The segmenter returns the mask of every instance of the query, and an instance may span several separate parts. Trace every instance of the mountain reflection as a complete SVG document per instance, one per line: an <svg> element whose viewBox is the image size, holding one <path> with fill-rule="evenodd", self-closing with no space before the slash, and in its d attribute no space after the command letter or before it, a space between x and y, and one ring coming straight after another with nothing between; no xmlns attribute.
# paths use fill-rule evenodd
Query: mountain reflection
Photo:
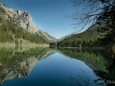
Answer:
<svg viewBox="0 0 115 86"><path fill-rule="evenodd" d="M41 83L46 81L47 83L49 81L50 83L50 79L49 79L45 79L44 77L51 78L51 82L52 81L51 83L55 82L54 78L58 78L60 83L62 82L67 85L66 78L69 76L69 78L70 86L77 86L82 84L80 83L84 84L84 86L95 83L96 85L94 86L106 86L106 83L108 85L107 86L111 86L111 83L107 83L107 82L108 80L113 81L115 80L115 68L114 63L115 65L115 60L113 60L111 56L106 50L102 49L64 49L54 50L47 48L43 48L25 49L19 48L17 49L0 49L0 84L4 84L2 85L7 86L6 84L11 85L12 83L11 84L12 80L10 79L22 78L26 77L31 80L34 79L35 79L36 83L40 84ZM73 75L71 76L68 75L68 74L63 77L63 80L61 80L61 76L70 71L77 71L69 75ZM91 70L93 70L92 74L88 72L87 74L87 69L83 64L87 66L88 65ZM95 82L91 82L92 79L90 78L94 78L93 73L94 73L96 77L100 77L93 80ZM39 63L41 63L41 65L34 67L39 60ZM55 54L53 55L52 53L56 52L54 51L62 53L60 54ZM8 80L11 81L11 82L5 84L4 82ZM76 63L74 64L73 64L74 62L71 58L75 59ZM81 67L85 68L83 69L85 70L78 69ZM60 75L60 72L64 72L64 74ZM31 72L33 69L33 67L36 68L34 69L33 73ZM83 62L82 63L80 66L79 62ZM42 69L46 70L47 71L42 71ZM30 83L25 81L26 82L22 84L28 83ZM45 57L49 57L45 59L44 59ZM69 58L69 59L65 57L71 57ZM89 77L89 75L91 76L93 77ZM65 80L66 83L63 82ZM47 56L51 55L50 56L50 57ZM52 78L50 77L53 77L53 80ZM40 60L43 59L45 60ZM42 72L39 71L41 70ZM52 76L57 76L55 77ZM56 65L56 69L55 67Z"/></svg>
<svg viewBox="0 0 115 86"><path fill-rule="evenodd" d="M0 49L0 84L1 84L8 80L15 78L20 78L28 76L28 75L31 71L32 69L38 61L45 57L47 57L52 51L48 48L38 48L34 49L27 50L11 49Z"/></svg>

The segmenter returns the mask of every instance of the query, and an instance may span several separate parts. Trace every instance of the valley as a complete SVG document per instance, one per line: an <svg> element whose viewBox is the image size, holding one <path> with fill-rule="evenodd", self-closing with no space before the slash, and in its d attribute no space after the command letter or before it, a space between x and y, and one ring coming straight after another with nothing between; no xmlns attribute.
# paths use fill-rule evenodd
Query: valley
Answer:
<svg viewBox="0 0 115 86"><path fill-rule="evenodd" d="M98 18L96 16L96 21L89 27L83 32L77 32L73 34L71 33L63 37L60 36L67 34L66 31L69 32L67 28L71 29L67 26L63 20L60 9L59 8L60 3L57 8L50 10L44 10L47 5L42 3L40 4L32 1L27 7L30 12L25 11L11 8L4 4L5 3L0 2L0 86L114 86L115 82L115 36L114 23L115 23L113 14L109 15L113 17L113 21L105 18L112 12L107 14L101 13ZM37 4L38 8L34 9L30 11L34 6L31 7L31 3ZM41 22L35 22L30 14L32 11L36 20ZM37 11L42 5L44 6L43 10ZM38 16L42 17L43 19L42 21L38 20ZM45 23L39 27L37 23L44 23ZM109 11L115 12L112 7ZM55 5L51 3L48 7ZM49 35L54 33L55 37ZM36 14L42 12L42 15ZM41 31L45 29L49 31ZM56 33L58 33L58 37L56 37ZM24 6L20 5L25 8L26 3ZM65 7L63 15L68 9L65 12ZM56 12L59 16L55 15ZM57 39L59 36L62 38ZM102 2L106 4L106 1ZM59 20L58 22L58 18L62 18ZM52 18L56 17L56 19ZM45 27L46 21L47 23ZM40 1L38 0L35 2ZM105 12L107 11L102 11ZM79 29L81 28L76 28Z"/></svg>

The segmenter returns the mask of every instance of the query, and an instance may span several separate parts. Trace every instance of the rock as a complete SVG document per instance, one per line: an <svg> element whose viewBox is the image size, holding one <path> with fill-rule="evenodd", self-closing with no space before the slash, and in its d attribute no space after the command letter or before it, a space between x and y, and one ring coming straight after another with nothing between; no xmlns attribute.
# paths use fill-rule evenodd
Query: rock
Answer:
<svg viewBox="0 0 115 86"><path fill-rule="evenodd" d="M40 31L36 24L34 22L31 16L28 12L19 10L15 10L6 6L2 3L0 3L0 8L4 10L5 12L2 17L6 20L8 20L15 23L20 27L21 27L31 33L36 33Z"/></svg>
<svg viewBox="0 0 115 86"><path fill-rule="evenodd" d="M8 7L2 3L0 3L0 18L1 18L5 20L7 20L15 24L19 27L20 27L29 32L33 34L37 33L41 36L45 38L46 40L51 41L54 39L53 37L47 34L43 34L45 33L41 31L38 27L33 20L31 16L28 12L20 10L15 10L11 8Z"/></svg>
<svg viewBox="0 0 115 86"><path fill-rule="evenodd" d="M0 4L0 5L4 5L1 1Z"/></svg>

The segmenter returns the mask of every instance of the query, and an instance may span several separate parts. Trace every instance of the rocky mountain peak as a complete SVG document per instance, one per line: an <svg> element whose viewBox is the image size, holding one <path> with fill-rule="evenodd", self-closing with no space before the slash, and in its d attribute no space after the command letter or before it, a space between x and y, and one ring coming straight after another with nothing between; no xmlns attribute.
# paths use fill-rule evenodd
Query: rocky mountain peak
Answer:
<svg viewBox="0 0 115 86"><path fill-rule="evenodd" d="M1 1L0 4L0 5L4 5Z"/></svg>
<svg viewBox="0 0 115 86"><path fill-rule="evenodd" d="M3 19L4 18L6 20L8 20L15 23L16 24L20 27L21 27L31 33L35 33L39 31L40 31L37 26L33 20L31 16L28 12L19 10L15 10L6 6L1 2L0 3L0 10L3 10L1 11L0 12L1 13L4 15L1 15Z"/></svg>
<svg viewBox="0 0 115 86"><path fill-rule="evenodd" d="M15 24L19 27L20 27L33 34L37 33L38 34L46 39L51 41L52 39L52 37L47 35L48 34L43 34L45 33L41 31L38 27L33 20L31 16L28 12L20 10L15 10L11 8L10 8L2 3L1 1L0 4L0 18L3 18L1 19L9 21Z"/></svg>

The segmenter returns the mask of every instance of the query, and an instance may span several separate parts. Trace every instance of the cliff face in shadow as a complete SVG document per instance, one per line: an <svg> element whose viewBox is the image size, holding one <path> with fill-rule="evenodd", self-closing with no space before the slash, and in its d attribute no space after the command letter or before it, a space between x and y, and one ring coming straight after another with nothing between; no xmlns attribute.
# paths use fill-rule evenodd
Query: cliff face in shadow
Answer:
<svg viewBox="0 0 115 86"><path fill-rule="evenodd" d="M38 49L33 49L25 51L20 52L18 51L17 53L17 51L2 49L0 49L0 82L1 84L8 80L15 78L19 78L26 77L28 76L32 69L36 64L38 61L46 57L52 53L52 51L50 49L46 48L42 48Z"/></svg>

